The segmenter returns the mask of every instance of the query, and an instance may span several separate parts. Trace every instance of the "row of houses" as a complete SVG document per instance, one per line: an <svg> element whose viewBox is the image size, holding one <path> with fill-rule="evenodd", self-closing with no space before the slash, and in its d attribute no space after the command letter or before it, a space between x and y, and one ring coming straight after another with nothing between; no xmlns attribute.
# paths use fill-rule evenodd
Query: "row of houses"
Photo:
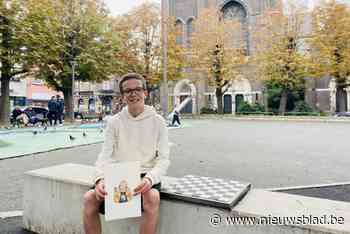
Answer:
<svg viewBox="0 0 350 234"><path fill-rule="evenodd" d="M75 111L89 113L112 112L114 104L118 102L119 93L117 87L118 79L112 78L109 80L99 84L75 81L74 95ZM52 96L60 95L63 98L63 93L55 91L47 86L43 81L32 78L27 78L25 79L12 79L10 83L10 104L11 110L16 106L25 107L31 105L41 107L47 107L48 102Z"/></svg>

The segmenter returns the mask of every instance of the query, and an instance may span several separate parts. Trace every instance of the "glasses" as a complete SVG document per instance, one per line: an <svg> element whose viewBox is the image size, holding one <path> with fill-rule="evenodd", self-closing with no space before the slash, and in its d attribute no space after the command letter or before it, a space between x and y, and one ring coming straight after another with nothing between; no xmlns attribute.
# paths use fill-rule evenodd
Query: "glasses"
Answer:
<svg viewBox="0 0 350 234"><path fill-rule="evenodd" d="M123 90L123 94L127 95L131 95L134 91L136 94L139 94L145 90L141 87L137 87L133 89L125 89Z"/></svg>

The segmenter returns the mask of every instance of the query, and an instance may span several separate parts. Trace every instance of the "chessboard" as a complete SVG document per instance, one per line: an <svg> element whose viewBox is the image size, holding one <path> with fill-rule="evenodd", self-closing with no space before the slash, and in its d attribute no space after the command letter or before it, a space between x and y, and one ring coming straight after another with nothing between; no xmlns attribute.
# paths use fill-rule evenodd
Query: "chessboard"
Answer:
<svg viewBox="0 0 350 234"><path fill-rule="evenodd" d="M230 208L230 209L238 203L250 189L251 185L250 183L243 182L232 180L222 179L218 178L204 177L193 175L187 175L183 177L176 180L177 181L172 183L161 188L162 196L207 205L224 208Z"/></svg>

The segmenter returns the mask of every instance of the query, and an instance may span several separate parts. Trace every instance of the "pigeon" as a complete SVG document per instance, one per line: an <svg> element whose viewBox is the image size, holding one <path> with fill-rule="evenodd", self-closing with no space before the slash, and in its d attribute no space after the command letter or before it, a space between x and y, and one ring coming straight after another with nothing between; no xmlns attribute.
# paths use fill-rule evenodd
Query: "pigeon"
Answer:
<svg viewBox="0 0 350 234"><path fill-rule="evenodd" d="M100 133L103 133L103 128L101 128L100 131Z"/></svg>
<svg viewBox="0 0 350 234"><path fill-rule="evenodd" d="M38 131L33 131L33 134L36 135L38 134Z"/></svg>
<svg viewBox="0 0 350 234"><path fill-rule="evenodd" d="M76 138L70 135L69 134L69 139L72 141L76 139Z"/></svg>
<svg viewBox="0 0 350 234"><path fill-rule="evenodd" d="M83 137L86 137L87 135L84 131L83 133Z"/></svg>

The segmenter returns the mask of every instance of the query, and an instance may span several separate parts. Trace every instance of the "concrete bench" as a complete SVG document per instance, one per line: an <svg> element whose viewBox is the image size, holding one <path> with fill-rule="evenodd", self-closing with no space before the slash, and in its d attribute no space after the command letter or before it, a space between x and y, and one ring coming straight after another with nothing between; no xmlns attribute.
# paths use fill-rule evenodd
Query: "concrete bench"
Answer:
<svg viewBox="0 0 350 234"><path fill-rule="evenodd" d="M306 233L310 234L333 233L350 233L350 203L341 202L266 191L258 189L252 189L239 204L231 210L223 209L195 203L185 202L177 199L161 198L160 217L158 228L158 234L194 234L241 233L245 234L282 233L290 233L297 234ZM95 167L75 164L64 164L56 166L27 172L25 176L24 199L24 212L23 216L24 228L42 234L75 233L83 233L82 222L83 194L90 188ZM304 225L296 224L274 225L251 225L227 224L227 217L237 218L250 217L256 218L265 217L272 219L279 217L310 217L310 214L314 217L321 217L325 215L331 215L343 219L344 224L310 224ZM139 219L130 219L105 223L102 215L103 233L111 233L134 234L138 233ZM163 185L175 180L177 178L163 177Z"/></svg>

